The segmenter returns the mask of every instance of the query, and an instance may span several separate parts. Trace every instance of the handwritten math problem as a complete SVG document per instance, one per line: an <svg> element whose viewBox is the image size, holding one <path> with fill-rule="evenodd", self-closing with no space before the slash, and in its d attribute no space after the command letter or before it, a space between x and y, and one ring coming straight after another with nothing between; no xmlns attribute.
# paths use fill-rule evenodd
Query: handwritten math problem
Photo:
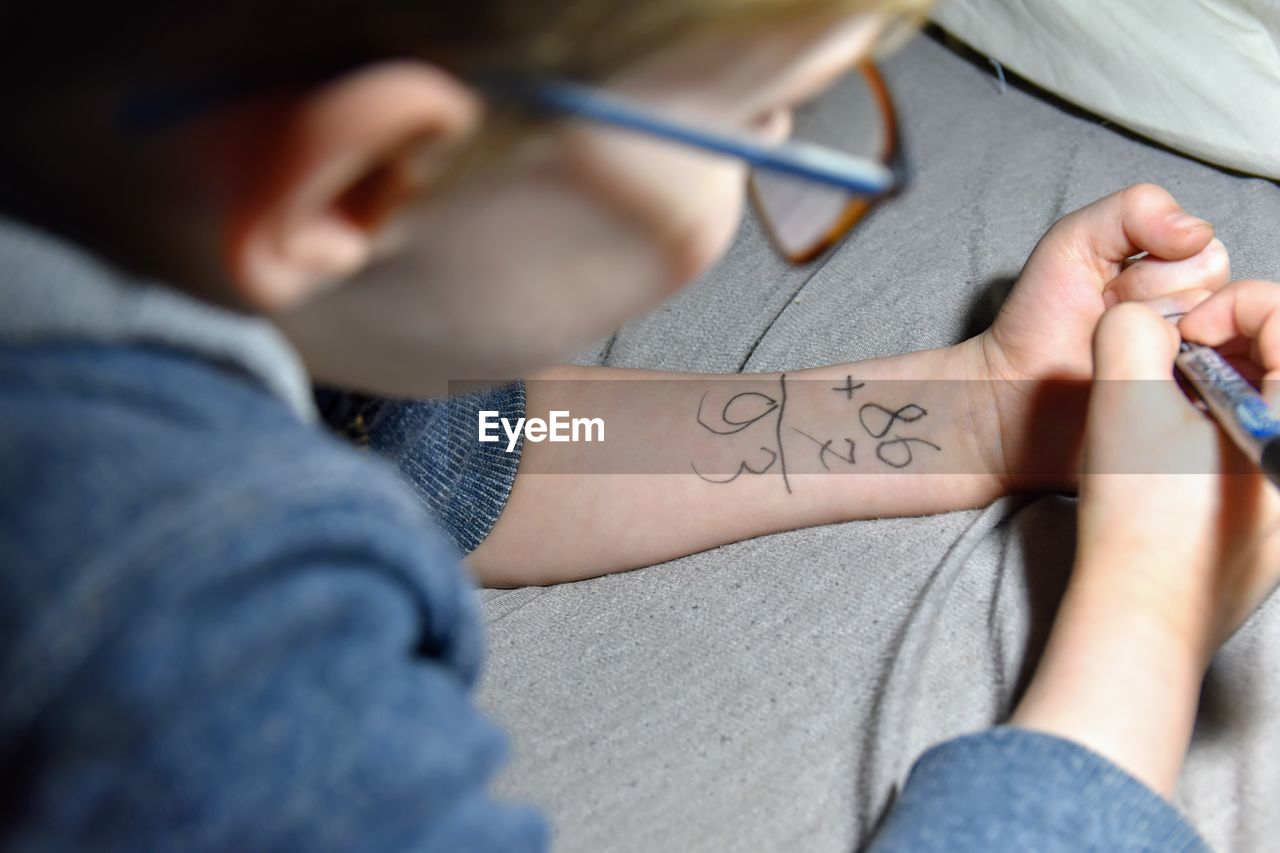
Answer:
<svg viewBox="0 0 1280 853"><path fill-rule="evenodd" d="M917 402L898 406L867 398L873 392L849 375L841 385L830 387L827 393L840 395L851 406L845 425L821 429L805 423L804 411L797 413L794 402L789 406L788 376L783 374L777 378L777 392L747 391L732 395L719 409L709 402L710 390L700 397L695 421L702 430L724 440L749 433L759 444L737 461L733 472L715 477L700 470L696 461L689 462L694 473L706 482L726 486L743 476L778 473L789 494L792 490L785 438L790 437L815 456L823 471L887 468L900 471L911 468L923 453L941 453L943 448L924 435L929 411ZM869 445L874 450L858 452Z"/></svg>

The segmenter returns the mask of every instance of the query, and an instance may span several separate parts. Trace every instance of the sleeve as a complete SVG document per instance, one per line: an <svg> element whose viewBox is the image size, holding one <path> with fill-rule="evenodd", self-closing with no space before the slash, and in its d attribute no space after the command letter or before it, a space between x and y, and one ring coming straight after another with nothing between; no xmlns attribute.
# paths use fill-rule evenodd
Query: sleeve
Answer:
<svg viewBox="0 0 1280 853"><path fill-rule="evenodd" d="M868 849L874 853L998 851L1036 850L1045 853L1084 851L1209 851L1203 841L1167 801L1106 759L1072 742L1038 732L1008 727L950 740L926 752L914 766L898 798Z"/></svg>
<svg viewBox="0 0 1280 853"><path fill-rule="evenodd" d="M485 443L478 442L478 413L489 409L512 423L526 415L525 384L517 383L443 399L427 401L390 400L328 389L317 389L317 401L325 421L349 438L368 447L395 465L413 488L417 498L463 555L475 549L491 530L505 506L517 472L523 448L523 435L509 453L505 442Z"/></svg>
<svg viewBox="0 0 1280 853"><path fill-rule="evenodd" d="M404 523L357 488L358 501L301 506L288 518L272 515L250 497L222 511L259 516L261 527L221 526L208 537L179 537L191 550L185 562L161 544L139 561L154 561L144 580L130 581L126 615L24 737L17 766L25 767L20 822L3 833L19 849L165 850L450 851L533 853L549 846L548 826L533 808L494 799L487 787L505 759L506 739L475 707L471 695L483 649L477 605L451 549L440 538L406 534Z"/></svg>

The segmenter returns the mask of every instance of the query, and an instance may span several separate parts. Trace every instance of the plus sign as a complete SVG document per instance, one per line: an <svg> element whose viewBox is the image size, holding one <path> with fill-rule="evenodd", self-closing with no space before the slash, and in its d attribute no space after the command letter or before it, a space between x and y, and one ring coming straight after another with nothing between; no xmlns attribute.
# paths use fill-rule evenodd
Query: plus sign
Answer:
<svg viewBox="0 0 1280 853"><path fill-rule="evenodd" d="M851 400L854 391L865 386L865 383L854 383L852 376L846 376L846 381L845 385L832 388L833 391L845 393L848 400Z"/></svg>

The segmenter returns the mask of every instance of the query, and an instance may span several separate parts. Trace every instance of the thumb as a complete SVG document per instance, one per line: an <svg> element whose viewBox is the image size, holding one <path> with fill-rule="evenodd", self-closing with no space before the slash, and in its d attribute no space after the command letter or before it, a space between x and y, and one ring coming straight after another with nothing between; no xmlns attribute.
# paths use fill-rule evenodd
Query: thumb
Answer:
<svg viewBox="0 0 1280 853"><path fill-rule="evenodd" d="M1205 248L1214 237L1214 229L1209 223L1187 213L1167 190L1153 184L1138 184L1101 200L1079 211L1077 224L1088 237L1095 256L1115 263L1141 252L1147 252L1158 258L1176 260L1192 257Z"/></svg>
<svg viewBox="0 0 1280 853"><path fill-rule="evenodd" d="M1095 378L1127 380L1147 379L1172 381L1174 361L1178 353L1180 337L1174 325L1148 307L1139 303L1122 303L1104 312L1095 331L1093 346Z"/></svg>
<svg viewBox="0 0 1280 853"><path fill-rule="evenodd" d="M1118 274L1127 259L1144 252L1158 259L1175 261L1192 258L1206 248L1214 238L1214 228L1208 223L1185 212L1169 192L1154 184L1138 184L1092 203L1063 217L1051 228L1031 259L1067 257L1092 263L1105 284Z"/></svg>
<svg viewBox="0 0 1280 853"><path fill-rule="evenodd" d="M1094 335L1094 374L1087 418L1084 473L1172 473L1183 469L1187 462L1169 448L1181 446L1170 438L1184 423L1201 419L1172 377L1180 339L1172 324L1148 307L1139 303L1122 303L1104 313Z"/></svg>

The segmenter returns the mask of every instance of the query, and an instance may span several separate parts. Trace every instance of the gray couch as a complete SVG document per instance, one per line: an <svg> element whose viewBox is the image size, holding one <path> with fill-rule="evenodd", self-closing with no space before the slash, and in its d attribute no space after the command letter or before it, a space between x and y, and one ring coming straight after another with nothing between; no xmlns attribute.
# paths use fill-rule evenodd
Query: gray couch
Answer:
<svg viewBox="0 0 1280 853"><path fill-rule="evenodd" d="M500 782L500 793L539 804L550 813L561 851L848 851L866 841L914 759L933 742L1001 721L1033 663L1073 556L1074 501L1051 496L1005 499L984 510L929 517L851 523L760 538L635 572L564 586L483 593L492 649L481 704L513 734L514 761ZM583 359L610 365L719 372L793 369L950 344L985 327L1037 239L1060 215L1133 182L1154 181L1170 189L1188 209L1217 223L1239 277L1280 278L1280 188L1269 182L1226 174L1137 140L1019 88L1001 94L988 68L931 37L919 37L886 63L916 177L910 190L871 216L840 249L811 266L795 269L774 258L755 222L748 218L728 256L705 278ZM1226 646L1213 667L1177 801L1210 843L1223 850L1276 850L1280 827L1280 600L1276 597ZM807 121L839 122L839 110L820 106Z"/></svg>

